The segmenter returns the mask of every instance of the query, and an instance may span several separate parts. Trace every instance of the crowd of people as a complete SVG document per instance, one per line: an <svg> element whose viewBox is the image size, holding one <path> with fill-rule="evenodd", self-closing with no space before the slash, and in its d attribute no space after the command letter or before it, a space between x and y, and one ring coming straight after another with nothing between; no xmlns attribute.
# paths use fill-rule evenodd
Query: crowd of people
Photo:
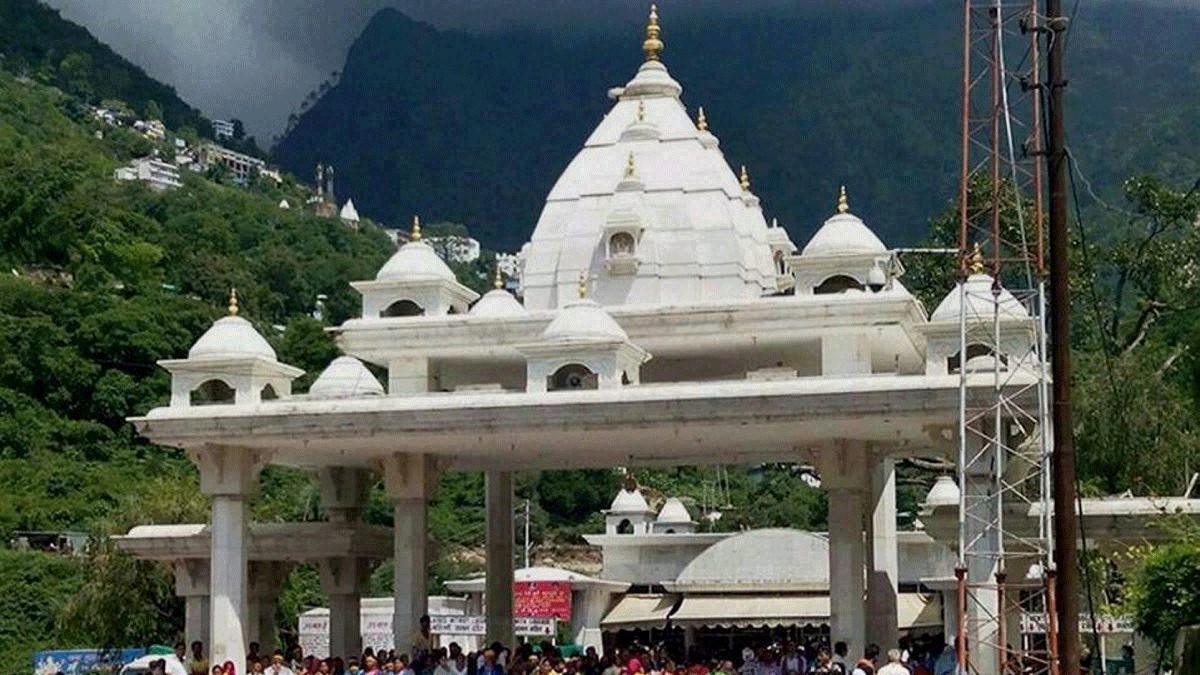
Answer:
<svg viewBox="0 0 1200 675"><path fill-rule="evenodd" d="M182 643L175 650L191 675L472 675L801 675L820 674L843 675L955 675L957 667L953 648L931 649L904 641L884 653L877 645L869 645L860 657L851 658L845 644L801 644L787 640L730 654L720 653L709 654L697 648L681 658L665 645L647 646L635 644L600 655L592 646L581 652L563 650L548 642L536 646L527 642L511 650L497 642L477 652L466 652L455 642L443 648L433 647L427 618L423 620L409 652L367 649L360 655L323 658L305 655L299 646L262 655L257 644L252 644L245 663L208 664L203 657L203 644L193 643L189 654Z"/></svg>

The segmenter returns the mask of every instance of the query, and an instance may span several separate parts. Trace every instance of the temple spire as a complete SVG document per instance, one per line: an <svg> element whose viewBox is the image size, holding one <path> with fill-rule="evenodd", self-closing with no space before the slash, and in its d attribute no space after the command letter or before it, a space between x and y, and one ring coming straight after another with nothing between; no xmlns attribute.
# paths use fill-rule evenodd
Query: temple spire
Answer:
<svg viewBox="0 0 1200 675"><path fill-rule="evenodd" d="M709 129L707 119L702 105L698 110L697 122L696 123L698 130L702 131L708 131Z"/></svg>
<svg viewBox="0 0 1200 675"><path fill-rule="evenodd" d="M631 178L635 175L636 169L634 154L631 151L628 155L624 175L627 178Z"/></svg>
<svg viewBox="0 0 1200 675"><path fill-rule="evenodd" d="M742 164L740 171L739 181L741 188L745 191L750 191L751 187L750 178L746 166Z"/></svg>
<svg viewBox="0 0 1200 675"><path fill-rule="evenodd" d="M588 286L587 271L585 270L580 272L578 283L578 293L579 299L586 299L588 291Z"/></svg>
<svg viewBox="0 0 1200 675"><path fill-rule="evenodd" d="M664 44L661 38L661 31L659 24L656 4L651 4L648 22L646 29L646 38L643 44L642 48L646 56L646 62L659 61L659 56L664 48Z"/></svg>
<svg viewBox="0 0 1200 675"><path fill-rule="evenodd" d="M973 250L970 259L970 270L973 275L983 274L985 270L984 259L980 245L977 241L973 246Z"/></svg>
<svg viewBox="0 0 1200 675"><path fill-rule="evenodd" d="M837 212L840 214L848 213L850 209L845 185L841 186L837 204Z"/></svg>
<svg viewBox="0 0 1200 675"><path fill-rule="evenodd" d="M643 123L645 120L645 115L646 111L644 101L639 100L637 109L636 114L636 119L638 123Z"/></svg>
<svg viewBox="0 0 1200 675"><path fill-rule="evenodd" d="M237 316L239 311L237 292L236 287L231 287L228 299L228 312L230 316Z"/></svg>
<svg viewBox="0 0 1200 675"><path fill-rule="evenodd" d="M504 281L503 276L499 263L497 263L494 274L493 285L495 289L502 289L504 285Z"/></svg>
<svg viewBox="0 0 1200 675"><path fill-rule="evenodd" d="M410 234L410 241L420 241L422 237L419 216L415 215L414 214Z"/></svg>

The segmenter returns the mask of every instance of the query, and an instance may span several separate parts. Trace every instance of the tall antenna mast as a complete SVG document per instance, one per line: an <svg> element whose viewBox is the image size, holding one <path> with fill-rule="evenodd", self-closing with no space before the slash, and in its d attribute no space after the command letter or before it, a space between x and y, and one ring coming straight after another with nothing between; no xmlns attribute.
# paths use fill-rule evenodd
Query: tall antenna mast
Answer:
<svg viewBox="0 0 1200 675"><path fill-rule="evenodd" d="M960 487L957 580L957 644L960 672L987 675L1009 672L1057 675L1058 638L1051 497L1051 431L1044 242L1041 40L1045 27L1036 0L963 0L963 67L959 203L960 351L951 363L960 376L958 483ZM1028 515L1037 514L1037 522L1030 528Z"/></svg>

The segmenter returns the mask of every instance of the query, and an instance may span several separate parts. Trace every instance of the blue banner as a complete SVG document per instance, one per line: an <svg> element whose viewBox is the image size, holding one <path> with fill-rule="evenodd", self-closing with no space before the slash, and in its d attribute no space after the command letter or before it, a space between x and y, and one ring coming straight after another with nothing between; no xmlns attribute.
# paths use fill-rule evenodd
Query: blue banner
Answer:
<svg viewBox="0 0 1200 675"><path fill-rule="evenodd" d="M33 675L55 675L59 673L66 675L90 675L97 672L104 673L117 673L121 666L147 654L146 649L98 650L82 650L58 650L38 652L33 656Z"/></svg>

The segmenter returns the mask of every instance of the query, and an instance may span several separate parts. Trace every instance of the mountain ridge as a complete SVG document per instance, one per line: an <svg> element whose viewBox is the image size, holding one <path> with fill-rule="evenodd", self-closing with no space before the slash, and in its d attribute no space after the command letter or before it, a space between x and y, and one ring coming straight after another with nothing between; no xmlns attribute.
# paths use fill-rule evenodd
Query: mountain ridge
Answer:
<svg viewBox="0 0 1200 675"><path fill-rule="evenodd" d="M881 7L850 13L803 7L785 15L740 14L664 20L665 62L684 87L683 101L693 110L702 104L731 164L747 164L768 215L777 215L799 244L830 214L838 185L848 184L857 209L889 244L902 245L921 239L927 218L953 199L956 180L961 13L940 3L915 3L900 9ZM402 224L414 213L466 223L486 246L512 250L527 239L553 182L611 104L603 92L630 79L639 63L640 28L632 23L624 35L599 34L571 41L533 30L480 34L440 30L389 8L376 14L351 48L340 81L304 115L273 151L277 161L304 176L320 161L337 165L342 193L378 220ZM1101 5L1073 38L1071 102L1079 116L1071 125L1080 161L1111 196L1129 174L1164 170L1182 173L1195 169L1196 141L1183 138L1191 125L1200 123L1200 86L1176 75L1172 87L1156 87L1148 75L1172 64L1186 71L1200 62L1200 50L1188 36L1200 29L1200 13L1190 9ZM1141 120L1123 101L1136 98L1163 115ZM1168 157L1160 157L1161 136L1171 138ZM1152 42L1157 46L1143 55L1130 47Z"/></svg>

